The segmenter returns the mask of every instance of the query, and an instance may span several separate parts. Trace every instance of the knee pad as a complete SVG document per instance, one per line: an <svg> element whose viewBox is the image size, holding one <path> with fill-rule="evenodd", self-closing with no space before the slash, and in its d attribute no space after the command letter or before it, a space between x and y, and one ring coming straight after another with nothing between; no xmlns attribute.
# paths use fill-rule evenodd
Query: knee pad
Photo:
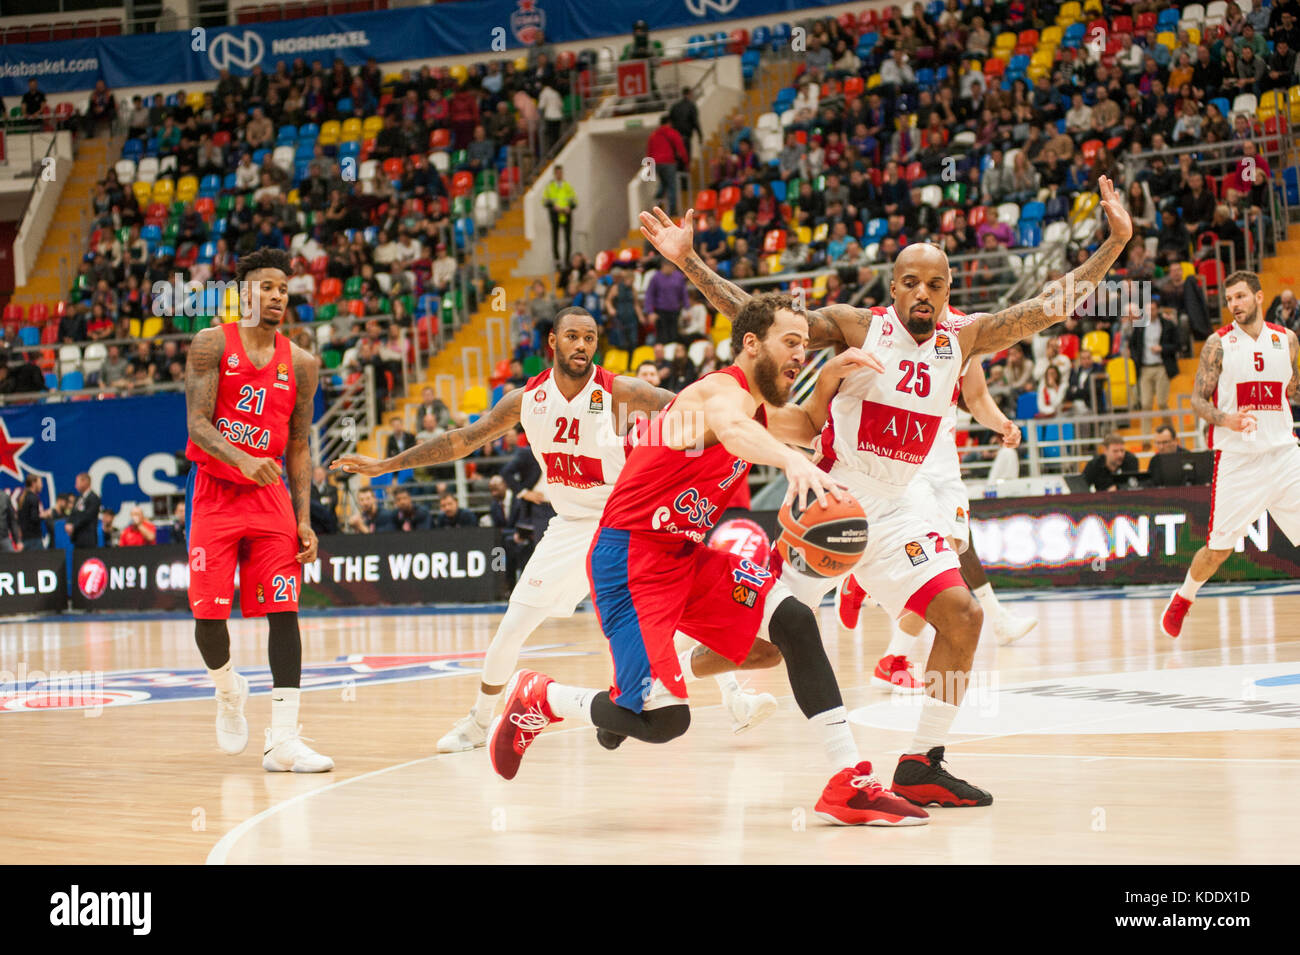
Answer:
<svg viewBox="0 0 1300 955"><path fill-rule="evenodd" d="M684 734L690 726L690 707L684 704L678 704L642 713L646 722L647 732L644 741L654 743L666 743Z"/></svg>

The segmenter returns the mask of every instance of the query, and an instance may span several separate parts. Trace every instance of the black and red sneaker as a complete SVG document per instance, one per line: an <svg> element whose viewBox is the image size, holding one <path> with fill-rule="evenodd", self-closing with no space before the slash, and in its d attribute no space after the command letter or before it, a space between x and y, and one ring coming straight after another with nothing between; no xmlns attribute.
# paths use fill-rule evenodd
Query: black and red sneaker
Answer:
<svg viewBox="0 0 1300 955"><path fill-rule="evenodd" d="M895 771L891 790L920 807L935 804L945 808L989 806L994 799L991 794L951 775L942 766L944 759L944 746L932 747L926 754L903 754Z"/></svg>

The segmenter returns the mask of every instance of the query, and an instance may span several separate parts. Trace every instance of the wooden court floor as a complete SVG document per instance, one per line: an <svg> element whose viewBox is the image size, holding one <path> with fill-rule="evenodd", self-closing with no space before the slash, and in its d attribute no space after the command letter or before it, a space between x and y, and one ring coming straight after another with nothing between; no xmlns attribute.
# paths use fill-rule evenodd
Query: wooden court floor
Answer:
<svg viewBox="0 0 1300 955"><path fill-rule="evenodd" d="M591 861L725 863L1293 863L1300 826L1300 591L1287 593L1233 590L1197 601L1182 639L1173 643L1157 630L1165 593L1015 602L1016 610L1039 616L1040 627L1013 647L998 648L987 632L949 756L952 770L993 792L993 807L932 811L930 826L899 830L836 828L818 821L811 810L827 778L816 737L793 704L783 668L752 674L751 687L778 694L782 710L750 733L734 736L712 680L693 684L694 720L688 735L661 748L629 742L612 754L597 746L591 727L560 723L538 738L513 783L494 776L485 752L434 756L434 742L468 707L478 684L476 663L498 620L496 613L305 617L303 710L304 733L338 764L334 773L315 776L265 773L260 767L261 735L270 715L265 692L249 699L250 748L237 758L215 749L211 689L202 688L188 620L0 623L0 669L32 679L53 671L103 674L103 694L151 701L89 709L28 709L12 683L0 697L0 863L582 863ZM820 618L863 752L887 779L916 722L915 705L869 687L870 670L888 638L883 614L867 609L859 634L842 632L828 606ZM569 682L604 686L610 673L602 639L590 612L548 623L533 636L526 664ZM235 662L242 669L265 667L263 623L234 621Z"/></svg>

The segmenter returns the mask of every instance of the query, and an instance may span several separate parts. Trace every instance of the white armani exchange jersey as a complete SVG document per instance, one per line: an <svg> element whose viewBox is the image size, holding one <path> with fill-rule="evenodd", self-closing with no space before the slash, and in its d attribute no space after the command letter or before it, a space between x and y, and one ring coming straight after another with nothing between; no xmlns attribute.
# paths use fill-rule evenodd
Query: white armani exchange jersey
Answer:
<svg viewBox="0 0 1300 955"><path fill-rule="evenodd" d="M615 427L612 392L615 377L602 367L596 367L586 386L571 402L564 399L549 368L527 382L521 406L520 420L532 451L542 469L547 484L546 493L557 514L568 519L598 519L626 460L626 448Z"/></svg>
<svg viewBox="0 0 1300 955"><path fill-rule="evenodd" d="M862 348L879 359L885 368L883 375L867 368L851 373L842 383L831 403L830 415L820 437L820 466L854 489L892 498L900 497L931 452L956 399L963 362L955 331L948 326L948 313L939 315L934 335L918 345L891 306L871 308L872 318Z"/></svg>
<svg viewBox="0 0 1300 955"><path fill-rule="evenodd" d="M1252 412L1257 422L1257 432L1252 438L1224 427L1209 429L1208 442L1213 450L1256 454L1296 443L1286 390L1292 376L1292 363L1285 327L1265 322L1257 339L1251 337L1235 322L1217 330L1222 346L1222 366L1215 395L1216 407L1225 412Z"/></svg>

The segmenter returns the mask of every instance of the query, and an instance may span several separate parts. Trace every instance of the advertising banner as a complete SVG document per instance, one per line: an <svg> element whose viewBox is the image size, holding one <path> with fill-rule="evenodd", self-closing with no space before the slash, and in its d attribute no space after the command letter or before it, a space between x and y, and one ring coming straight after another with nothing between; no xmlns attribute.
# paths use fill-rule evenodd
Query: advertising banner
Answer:
<svg viewBox="0 0 1300 955"><path fill-rule="evenodd" d="M67 602L66 564L64 550L34 550L0 555L0 616L64 610Z"/></svg>

